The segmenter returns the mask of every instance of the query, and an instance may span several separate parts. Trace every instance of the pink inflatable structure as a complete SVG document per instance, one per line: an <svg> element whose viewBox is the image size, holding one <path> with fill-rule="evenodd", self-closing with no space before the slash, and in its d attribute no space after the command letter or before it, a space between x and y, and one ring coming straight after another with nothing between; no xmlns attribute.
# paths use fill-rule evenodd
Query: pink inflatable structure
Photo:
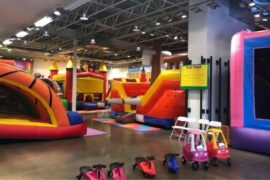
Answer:
<svg viewBox="0 0 270 180"><path fill-rule="evenodd" d="M230 65L231 71L230 81L231 91L230 89L231 97L231 145L236 148L260 152L270 154L270 30L265 31L251 32L241 31L233 36L231 46L231 61Z"/></svg>

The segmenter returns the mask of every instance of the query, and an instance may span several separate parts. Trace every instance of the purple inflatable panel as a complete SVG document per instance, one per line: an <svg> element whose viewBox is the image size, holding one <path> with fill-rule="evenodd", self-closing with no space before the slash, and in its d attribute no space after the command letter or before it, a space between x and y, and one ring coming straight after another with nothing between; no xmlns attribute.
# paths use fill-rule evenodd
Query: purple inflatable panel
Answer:
<svg viewBox="0 0 270 180"><path fill-rule="evenodd" d="M259 152L267 154L270 154L270 131L257 129L247 128L231 128L230 141L230 145L235 148L238 149L242 149Z"/></svg>

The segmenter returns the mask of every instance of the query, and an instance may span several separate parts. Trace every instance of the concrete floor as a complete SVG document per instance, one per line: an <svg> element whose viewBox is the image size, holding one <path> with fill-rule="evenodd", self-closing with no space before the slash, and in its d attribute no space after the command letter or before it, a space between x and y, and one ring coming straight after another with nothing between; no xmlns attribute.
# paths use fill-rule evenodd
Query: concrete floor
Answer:
<svg viewBox="0 0 270 180"><path fill-rule="evenodd" d="M192 179L269 179L270 175L270 158L269 156L231 149L232 163L232 167L227 167L225 163L220 163L218 168L211 167L206 171L201 168L197 171L192 170L190 164L183 166L181 163L181 169L179 173L174 175L167 172L162 165L163 155L170 152L181 153L181 144L177 139L169 140L170 131L164 130L142 133L115 126L112 126L93 121L88 121L88 126L96 129L107 132L107 134L82 138L76 138L63 140L45 141L22 141L16 142L0 141L0 159L1 163L0 168L0 179L23 179L27 180L48 179L52 180L55 179L74 179L78 172L79 167L83 165L92 165L98 163L108 164L115 161L121 161L125 162L125 171L129 179L144 179L138 170L133 171L131 167L136 156L140 156L155 155L156 159L157 176L156 179L180 179L178 178Z"/></svg>

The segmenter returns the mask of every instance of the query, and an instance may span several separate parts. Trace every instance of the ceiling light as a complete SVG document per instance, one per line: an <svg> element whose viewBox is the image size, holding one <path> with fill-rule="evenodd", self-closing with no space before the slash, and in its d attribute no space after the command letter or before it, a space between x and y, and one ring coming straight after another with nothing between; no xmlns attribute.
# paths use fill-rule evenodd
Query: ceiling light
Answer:
<svg viewBox="0 0 270 180"><path fill-rule="evenodd" d="M80 18L80 20L87 21L88 20L88 16L87 18L85 12Z"/></svg>
<svg viewBox="0 0 270 180"><path fill-rule="evenodd" d="M9 53L13 50L9 48L7 50Z"/></svg>
<svg viewBox="0 0 270 180"><path fill-rule="evenodd" d="M143 35L147 33L144 31L142 31L141 34L143 34Z"/></svg>
<svg viewBox="0 0 270 180"><path fill-rule="evenodd" d="M253 7L257 4L254 2L250 2L249 5L251 7Z"/></svg>
<svg viewBox="0 0 270 180"><path fill-rule="evenodd" d="M25 39L24 44L27 44L27 41Z"/></svg>
<svg viewBox="0 0 270 180"><path fill-rule="evenodd" d="M261 17L260 13L257 13L253 16L256 18L260 18Z"/></svg>
<svg viewBox="0 0 270 180"><path fill-rule="evenodd" d="M54 11L54 15L59 16L61 15L61 11L60 13L59 9L57 9Z"/></svg>
<svg viewBox="0 0 270 180"><path fill-rule="evenodd" d="M181 42L185 42L186 41L183 37L179 38L181 39Z"/></svg>
<svg viewBox="0 0 270 180"><path fill-rule="evenodd" d="M16 36L16 37L21 38L22 38L28 35L29 33L25 31L21 31L17 33Z"/></svg>
<svg viewBox="0 0 270 180"><path fill-rule="evenodd" d="M9 45L13 43L10 39L7 39L3 41L4 46L5 45Z"/></svg>
<svg viewBox="0 0 270 180"><path fill-rule="evenodd" d="M59 49L59 51L62 51L63 50L60 46Z"/></svg>
<svg viewBox="0 0 270 180"><path fill-rule="evenodd" d="M167 20L169 21L167 22L172 22L174 20L171 18Z"/></svg>
<svg viewBox="0 0 270 180"><path fill-rule="evenodd" d="M262 21L267 22L269 20L267 18L263 18Z"/></svg>
<svg viewBox="0 0 270 180"><path fill-rule="evenodd" d="M140 31L140 30L137 25L135 25L133 31L136 32Z"/></svg>
<svg viewBox="0 0 270 180"><path fill-rule="evenodd" d="M174 40L178 40L178 36L174 36Z"/></svg>
<svg viewBox="0 0 270 180"><path fill-rule="evenodd" d="M0 48L4 47L2 46L4 45L0 44Z"/></svg>
<svg viewBox="0 0 270 180"><path fill-rule="evenodd" d="M24 61L27 59L25 58L21 59Z"/></svg>
<svg viewBox="0 0 270 180"><path fill-rule="evenodd" d="M155 25L158 26L162 24L160 22L156 22Z"/></svg>
<svg viewBox="0 0 270 180"><path fill-rule="evenodd" d="M116 54L115 52L114 56L118 56L117 52Z"/></svg>
<svg viewBox="0 0 270 180"><path fill-rule="evenodd" d="M43 35L43 36L47 37L50 36L48 32L49 31L45 31Z"/></svg>
<svg viewBox="0 0 270 180"><path fill-rule="evenodd" d="M132 56L128 55L127 58L130 58Z"/></svg>
<svg viewBox="0 0 270 180"><path fill-rule="evenodd" d="M20 41L22 39L19 37L17 37L16 40Z"/></svg>
<svg viewBox="0 0 270 180"><path fill-rule="evenodd" d="M167 34L164 36L168 38L169 36L169 34Z"/></svg>
<svg viewBox="0 0 270 180"><path fill-rule="evenodd" d="M2 54L1 56L0 54L0 58L3 58Z"/></svg>
<svg viewBox="0 0 270 180"><path fill-rule="evenodd" d="M141 49L138 45L138 47L136 47L136 51L141 51Z"/></svg>
<svg viewBox="0 0 270 180"><path fill-rule="evenodd" d="M51 17L47 16L44 17L33 24L37 27L43 27L52 22L53 20Z"/></svg>
<svg viewBox="0 0 270 180"><path fill-rule="evenodd" d="M96 44L96 42L94 38L92 38L90 43L92 44Z"/></svg>
<svg viewBox="0 0 270 180"><path fill-rule="evenodd" d="M184 14L180 17L183 19L187 18L187 16L188 15Z"/></svg>
<svg viewBox="0 0 270 180"><path fill-rule="evenodd" d="M150 36L154 36L154 33L151 33Z"/></svg>

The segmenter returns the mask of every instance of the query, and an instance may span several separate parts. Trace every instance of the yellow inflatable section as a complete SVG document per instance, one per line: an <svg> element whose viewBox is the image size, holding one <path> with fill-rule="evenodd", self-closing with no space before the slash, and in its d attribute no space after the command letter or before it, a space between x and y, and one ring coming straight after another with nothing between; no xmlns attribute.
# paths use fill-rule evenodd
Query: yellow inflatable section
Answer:
<svg viewBox="0 0 270 180"><path fill-rule="evenodd" d="M143 97L141 102L140 105L143 106L147 103L155 92L160 86L163 81L166 80L176 80L180 81L180 70L168 70L161 72L161 73L151 86Z"/></svg>

